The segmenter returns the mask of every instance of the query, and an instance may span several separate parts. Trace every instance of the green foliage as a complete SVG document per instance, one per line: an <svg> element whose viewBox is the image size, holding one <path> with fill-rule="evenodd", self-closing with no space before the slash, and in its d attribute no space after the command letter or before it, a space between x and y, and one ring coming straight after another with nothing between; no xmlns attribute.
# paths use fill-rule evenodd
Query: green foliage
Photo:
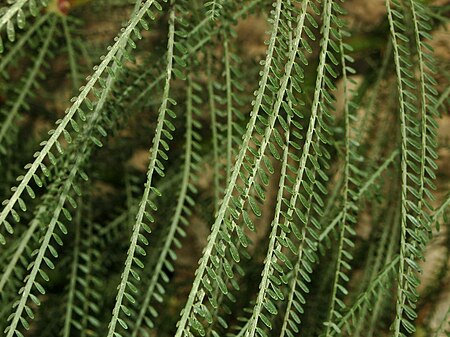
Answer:
<svg viewBox="0 0 450 337"><path fill-rule="evenodd" d="M375 40L362 47L357 42L371 37L351 23L352 7L341 0L160 1L156 0L68 1L71 10L66 14L59 1L10 0L0 10L0 189L3 200L0 217L0 327L6 336L132 336L263 336L410 336L421 333L438 336L448 330L449 311L437 311L442 286L448 279L449 237L446 174L439 166L448 144L438 136L448 101L448 70L432 47L434 33L447 23L443 7L416 0L385 0L386 13L374 29L386 42L381 45ZM262 45L241 33L248 19L268 29L264 57L250 55L251 44ZM444 249L446 256L431 262L424 258L432 249ZM104 25L108 27L106 37L92 33Z"/></svg>

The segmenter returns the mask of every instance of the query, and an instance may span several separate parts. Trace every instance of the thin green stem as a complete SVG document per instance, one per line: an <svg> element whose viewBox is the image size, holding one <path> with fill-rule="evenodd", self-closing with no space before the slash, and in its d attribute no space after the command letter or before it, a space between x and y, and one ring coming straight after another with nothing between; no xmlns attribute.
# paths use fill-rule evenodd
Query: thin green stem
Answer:
<svg viewBox="0 0 450 337"><path fill-rule="evenodd" d="M21 107L25 102L26 96L30 94L30 91L36 79L43 64L51 42L54 36L55 28L55 21L54 18L51 22L49 30L45 39L41 47L40 47L38 55L31 70L30 71L24 84L20 91L20 93L11 109L8 113L6 120L3 121L0 131L0 144L4 142L7 136L7 132L11 127Z"/></svg>
<svg viewBox="0 0 450 337"><path fill-rule="evenodd" d="M63 27L65 39L66 41L67 51L69 62L72 82L73 84L73 90L77 90L78 89L80 85L79 80L79 74L78 67L76 59L75 51L74 51L72 39L68 24L67 25L67 20L66 16L62 16L61 19Z"/></svg>
<svg viewBox="0 0 450 337"><path fill-rule="evenodd" d="M185 204L191 172L192 150L192 87L190 77L188 77L186 120L186 138L183 169L183 173L181 182L181 186L175 211L170 225L168 234L165 238L165 243L158 257L158 261L156 265L152 270L152 274L142 306L140 310L132 333L132 337L136 337L138 333L146 312L147 312L150 301L153 296L155 288L160 278L162 269L165 263L177 231Z"/></svg>
<svg viewBox="0 0 450 337"><path fill-rule="evenodd" d="M219 200L220 184L219 177L220 179L219 166L218 139L217 127L217 114L215 100L215 95L213 86L212 69L212 54L210 49L207 54L207 73L208 79L207 83L208 91L209 105L210 109L211 125L212 138L213 154L214 181L214 197L215 213L217 211Z"/></svg>
<svg viewBox="0 0 450 337"><path fill-rule="evenodd" d="M75 223L75 233L72 263L70 275L69 282L68 296L66 304L66 312L64 318L64 324L62 332L62 337L69 337L70 335L75 295L75 291L78 275L79 260L80 250L80 238L81 216L81 206L77 212Z"/></svg>
<svg viewBox="0 0 450 337"><path fill-rule="evenodd" d="M226 169L226 183L228 183L230 178L231 173L232 157L232 133L233 129L232 106L232 93L231 82L230 61L229 48L228 44L228 40L225 36L224 47L225 70L226 88L226 110L227 116L227 145Z"/></svg>
<svg viewBox="0 0 450 337"><path fill-rule="evenodd" d="M401 232L400 253L399 270L397 290L396 316L394 324L394 337L400 337L401 322L403 318L403 311L405 300L405 283L404 264L406 256L407 214L408 176L407 178L408 170L406 121L405 112L405 108L404 104L405 100L402 78L400 55L399 47L397 43L397 34L395 29L390 0L386 0L386 5L390 27L391 37L393 42L394 60L397 78L398 91L400 104L400 120L401 142L401 213Z"/></svg>

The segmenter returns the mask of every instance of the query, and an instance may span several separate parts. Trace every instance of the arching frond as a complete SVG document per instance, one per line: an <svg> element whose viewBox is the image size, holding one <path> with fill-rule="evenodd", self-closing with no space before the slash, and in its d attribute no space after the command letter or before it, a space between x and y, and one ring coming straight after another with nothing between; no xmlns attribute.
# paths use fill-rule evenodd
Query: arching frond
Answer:
<svg viewBox="0 0 450 337"><path fill-rule="evenodd" d="M131 36L139 24L143 25L144 30L147 26L144 18L154 1L150 0L143 4L137 13L130 21L128 25L111 48L84 87L78 97L73 99L73 104L67 111L65 115L58 124L57 128L49 134L51 134L49 139L43 143L43 147L38 153L34 161L26 167L28 172L23 176L19 177L20 184L15 188L12 196L7 201L0 215L0 224L8 226L7 216L12 215L14 221L19 221L20 217L18 213L14 208L17 203L21 203L21 196L26 187L30 185L31 179L37 180L37 173L39 169L44 175L48 175L48 170L42 161L49 156L54 145L58 150L62 148L59 141L61 134L67 142L71 143L72 137L66 128L69 123L76 134L78 129L74 124L73 118L76 113L80 115L81 121L86 120L84 110L93 110L94 106L88 95L98 81L103 88L106 82L101 76L108 71L114 75L114 71L111 67L118 67L120 63L115 62L123 62L123 58L117 56L120 54L125 56L130 54L125 50L128 44L132 46L135 44Z"/></svg>
<svg viewBox="0 0 450 337"><path fill-rule="evenodd" d="M170 133L174 128L167 115L173 118L175 117L174 113L168 108L169 104L176 105L175 101L169 97L172 72L177 69L173 67L175 27L175 10L172 10L169 19L169 31L167 61L166 75L164 88L159 113L157 127L154 138L152 142L153 143L145 188L136 216L136 221L134 225L124 269L122 273L112 317L109 326L108 337L116 336L116 326L118 322L126 330L128 327L124 320L119 317L121 311L126 315L131 314L128 308L124 303L125 298L132 303L135 301L133 297L129 292L133 292L135 288L130 278L130 273L137 282L140 279L139 274L135 269L138 267L143 268L142 262L135 254L145 255L145 250L140 244L147 245L148 241L141 232L143 231L148 233L151 231L148 223L153 221L153 216L149 213L151 209L156 210L156 206L148 199L151 192L160 195L160 192L152 184L153 175L155 171L161 176L164 176L164 167L159 158L166 157L165 152L169 149L166 141L162 139L163 133L166 138L171 139Z"/></svg>
<svg viewBox="0 0 450 337"><path fill-rule="evenodd" d="M386 2L393 44L394 56L399 93L400 119L402 142L402 165L401 169L402 177L402 206L401 218L402 226L400 255L399 276L395 325L395 336L403 336L402 327L410 334L416 330L411 322L417 315L414 310L414 304L417 300L418 295L415 289L420 282L416 274L421 269L415 261L422 256L422 252L427 241L428 219L422 205L428 205L424 195L428 190L426 186L432 184L431 180L435 177L431 167L435 166L434 162L435 154L432 145L427 146L428 141L434 132L429 130L428 123L434 124L432 117L429 112L428 98L432 98L434 90L429 94L427 89L429 85L425 80L423 60L419 68L421 107L420 113L415 105L411 104L417 97L414 92L417 88L412 70L412 62L411 55L405 48L405 44L409 42L409 38L405 34L406 27L404 21L407 13L402 12L399 2L393 1L394 8L388 0ZM423 58L418 21L416 11L422 7L411 1L409 5L415 22L415 38L418 49L419 60ZM418 164L420 168L420 179L412 179L411 175L416 169ZM433 65L427 61L427 67L433 69ZM432 77L428 75L427 80L433 81ZM418 148L421 154L415 153ZM420 129L420 137L416 136Z"/></svg>

